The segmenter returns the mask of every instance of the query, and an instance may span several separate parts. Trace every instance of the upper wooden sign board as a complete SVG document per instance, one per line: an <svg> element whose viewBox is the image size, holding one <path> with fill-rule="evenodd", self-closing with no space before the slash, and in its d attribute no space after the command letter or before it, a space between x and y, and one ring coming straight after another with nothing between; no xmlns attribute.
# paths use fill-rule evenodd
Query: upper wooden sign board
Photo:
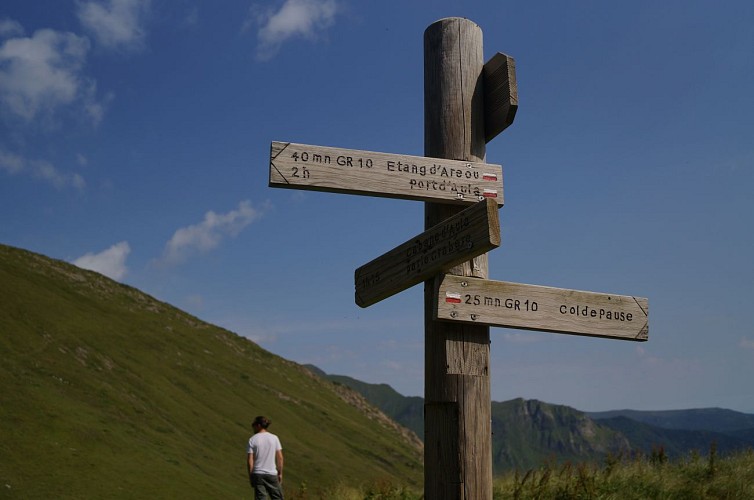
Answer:
<svg viewBox="0 0 754 500"><path fill-rule="evenodd" d="M505 129L513 123L518 106L518 99L515 66L514 58L498 52L483 66L484 88L484 103L485 141L489 142Z"/></svg>
<svg viewBox="0 0 754 500"><path fill-rule="evenodd" d="M269 186L273 187L323 191L454 204L469 204L491 198L499 206L503 205L502 166L492 164L373 152L281 142L271 142Z"/></svg>
<svg viewBox="0 0 754 500"><path fill-rule="evenodd" d="M428 279L443 271L489 251L500 245L500 232L498 208L494 201L488 199L471 206L359 268L355 272L355 302L362 307L366 307Z"/></svg>
<svg viewBox="0 0 754 500"><path fill-rule="evenodd" d="M648 300L643 298L496 281L450 275L445 275L440 283L435 306L435 317L439 319L514 328L641 341L648 341Z"/></svg>

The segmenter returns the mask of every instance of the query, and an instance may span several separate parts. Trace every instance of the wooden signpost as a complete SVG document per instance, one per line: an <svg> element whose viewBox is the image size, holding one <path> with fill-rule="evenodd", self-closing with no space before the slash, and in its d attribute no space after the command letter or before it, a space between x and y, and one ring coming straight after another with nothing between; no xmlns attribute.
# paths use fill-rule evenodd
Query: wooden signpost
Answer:
<svg viewBox="0 0 754 500"><path fill-rule="evenodd" d="M489 376L489 326L497 326L642 341L648 340L648 299L488 280L488 261L486 252L500 245L498 208L503 205L502 166L485 163L486 143L512 124L518 105L514 59L500 52L483 64L481 29L468 19L445 18L429 26L424 35L425 157L391 154L282 142L271 143L269 186L425 201L425 232L355 270L355 301L364 308L421 282L425 281L425 380L424 499L492 500L491 406Z"/></svg>
<svg viewBox="0 0 754 500"><path fill-rule="evenodd" d="M445 275L441 280L437 296L435 315L438 319L503 327L641 341L648 340L648 299L629 296L605 294L591 292Z"/></svg>
<svg viewBox="0 0 754 500"><path fill-rule="evenodd" d="M493 200L487 199L479 202L359 268L355 273L355 295L357 306L366 307L428 279L463 262L490 251L500 245L500 230L497 204Z"/></svg>
<svg viewBox="0 0 754 500"><path fill-rule="evenodd" d="M269 186L273 187L302 189L427 201L434 200L445 203L468 204L488 198L503 206L502 166L485 163L432 158L306 145L286 142L271 142Z"/></svg>

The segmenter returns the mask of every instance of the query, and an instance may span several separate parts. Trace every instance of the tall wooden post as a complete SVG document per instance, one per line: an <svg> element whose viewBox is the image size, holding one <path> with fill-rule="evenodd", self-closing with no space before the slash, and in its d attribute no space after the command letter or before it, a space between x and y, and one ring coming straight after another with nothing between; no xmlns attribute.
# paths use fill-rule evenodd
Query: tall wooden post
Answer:
<svg viewBox="0 0 754 500"><path fill-rule="evenodd" d="M438 285L435 279L425 282L425 499L492 500L491 419L489 369L489 326L434 322L432 311ZM446 18L429 25L424 34L425 156L479 162L485 159L482 31L474 22L460 18ZM460 210L456 205L425 203L425 229L429 229ZM488 278L487 254L452 269L451 274Z"/></svg>

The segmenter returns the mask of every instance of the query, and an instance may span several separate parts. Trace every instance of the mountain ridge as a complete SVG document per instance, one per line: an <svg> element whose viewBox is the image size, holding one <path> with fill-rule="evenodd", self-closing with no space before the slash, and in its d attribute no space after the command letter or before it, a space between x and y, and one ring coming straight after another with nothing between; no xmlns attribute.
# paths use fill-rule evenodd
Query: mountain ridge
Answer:
<svg viewBox="0 0 754 500"><path fill-rule="evenodd" d="M600 412L585 412L592 418L596 420L618 417L625 417L661 428L691 430L712 430L723 433L754 429L754 414L749 414L728 409L712 407L713 408L699 408L675 410L646 411L625 409Z"/></svg>
<svg viewBox="0 0 754 500"><path fill-rule="evenodd" d="M611 455L629 454L637 452L649 454L661 447L668 456L677 457L692 452L706 453L714 442L718 453L726 454L754 447L754 428L747 427L754 415L723 409L700 409L660 411L618 410L607 412L583 412L567 406L517 398L509 401L491 403L493 438L493 466L496 473L515 468L522 469L534 468L555 457L560 461L600 461ZM320 375L361 392L364 397L403 425L412 429L419 437L423 437L423 423L414 417L423 412L423 398L402 396L387 384L371 384L343 375L329 375L315 367ZM648 423L661 418L666 428Z"/></svg>

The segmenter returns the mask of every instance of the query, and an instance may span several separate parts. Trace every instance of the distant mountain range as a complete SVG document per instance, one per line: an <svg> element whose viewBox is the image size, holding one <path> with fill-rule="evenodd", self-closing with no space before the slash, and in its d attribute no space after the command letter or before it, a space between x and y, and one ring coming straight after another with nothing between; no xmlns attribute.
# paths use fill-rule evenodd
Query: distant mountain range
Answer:
<svg viewBox="0 0 754 500"><path fill-rule="evenodd" d="M606 420L623 417L656 427L667 429L710 431L728 434L735 434L739 432L754 429L754 415L742 413L730 410L717 408L706 408L702 409L655 411L620 410L601 412L586 412L589 417L596 420Z"/></svg>
<svg viewBox="0 0 754 500"><path fill-rule="evenodd" d="M496 473L515 468L524 469L538 467L547 460L566 461L602 461L609 455L627 455L639 452L647 454L660 449L670 458L679 457L695 451L701 454L707 454L713 442L719 455L754 447L754 415L718 408L665 411L647 411L625 410L602 412L583 412L566 406L554 405L535 400L515 399L507 402L492 402L492 430L493 466ZM334 382L354 389L389 416L415 432L419 437L423 437L423 398L402 396L387 384L369 384L343 375L329 375L309 364L308 369Z"/></svg>

